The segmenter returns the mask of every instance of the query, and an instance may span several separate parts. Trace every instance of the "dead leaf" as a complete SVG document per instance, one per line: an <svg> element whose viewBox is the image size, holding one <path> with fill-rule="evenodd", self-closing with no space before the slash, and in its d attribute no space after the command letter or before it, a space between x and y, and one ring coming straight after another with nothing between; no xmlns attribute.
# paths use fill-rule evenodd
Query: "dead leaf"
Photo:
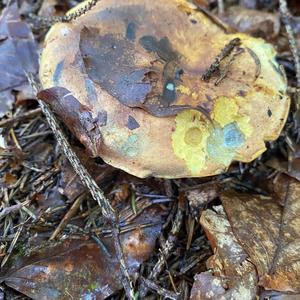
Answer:
<svg viewBox="0 0 300 300"><path fill-rule="evenodd" d="M263 287L267 290L275 290L285 292L300 293L300 225L299 221L300 213L300 183L291 178L286 191L285 200L282 206L272 199L265 199L253 195L230 192L223 194L221 198L227 215L235 236L256 267L259 278L259 285Z"/></svg>
<svg viewBox="0 0 300 300"><path fill-rule="evenodd" d="M66 158L62 163L61 170L61 177L59 183L59 190L72 202L87 189L82 183L80 179ZM117 169L115 169L107 164L101 165L95 162L95 160L91 159L84 150L73 145L73 149L76 153L84 167L88 170L90 174L97 183L98 185L103 183L105 181L111 180L111 177Z"/></svg>
<svg viewBox="0 0 300 300"><path fill-rule="evenodd" d="M1 67L0 74L1 78L0 85L0 93L1 97L0 108L0 117L6 114L8 110L10 110L15 100L15 97L13 93L14 90L19 90L20 86L27 82L27 78L25 72L29 72L35 74L37 73L38 65L37 47L30 29L28 25L20 19L20 16L18 11L17 2L3 9L0 19L0 53L1 51L0 62Z"/></svg>
<svg viewBox="0 0 300 300"><path fill-rule="evenodd" d="M0 187L2 184L6 187L8 187L8 188L13 186L17 182L18 178L14 175L10 173L5 173L3 177L3 180L0 181Z"/></svg>
<svg viewBox="0 0 300 300"><path fill-rule="evenodd" d="M300 149L297 144L296 147L296 151L293 152L291 156L290 162L289 162L284 158L280 156L272 156L266 163L267 166L272 167L272 168L288 175L300 181Z"/></svg>
<svg viewBox="0 0 300 300"><path fill-rule="evenodd" d="M186 196L189 202L189 205L192 211L191 213L195 216L199 215L199 211L200 211L205 208L205 206L218 197L219 193L220 193L222 188L220 184L217 182L213 181L208 183L200 184L202 185L198 188L192 189L185 192Z"/></svg>
<svg viewBox="0 0 300 300"><path fill-rule="evenodd" d="M256 272L254 267L248 260L248 256L236 239L233 233L222 206L218 206L211 210L207 210L203 212L200 221L210 241L214 254L207 262L207 267L212 270L212 273L206 272L196 275L195 280L191 294L191 300L202 300L211 299L216 300L243 299L247 300L254 299L256 294Z"/></svg>
<svg viewBox="0 0 300 300"><path fill-rule="evenodd" d="M51 243L40 248L40 250L32 252L28 257L20 256L16 256L12 267L6 274L2 274L0 281L4 282L9 286L33 299L39 299L49 300L58 299L62 300L77 299L104 299L118 290L122 288L119 266L115 253L112 240L108 238L102 238L99 244L92 240L82 239L68 239L58 244ZM132 276L136 273L141 263L147 259L151 254L155 246L155 242L160 233L161 225L161 216L157 210L151 209L144 213L137 221L137 223L148 220L154 222L154 226L141 229L137 227L136 230L121 235L121 240L129 271Z"/></svg>
<svg viewBox="0 0 300 300"><path fill-rule="evenodd" d="M93 118L90 109L86 106L82 105L72 94L70 91L65 88L61 87L55 87L43 90L38 93L38 98L51 105L52 110L62 118L64 122L68 127L78 138L82 144L86 146L87 150L91 152L91 155L96 156L99 150L101 143L101 134L99 130L98 124L99 118Z"/></svg>
<svg viewBox="0 0 300 300"><path fill-rule="evenodd" d="M239 31L250 34L255 37L261 37L267 40L271 40L275 38L279 34L280 26L280 21L278 13L269 13L261 10L257 10L244 8L240 6L231 6L226 12L226 18L230 25L234 27Z"/></svg>

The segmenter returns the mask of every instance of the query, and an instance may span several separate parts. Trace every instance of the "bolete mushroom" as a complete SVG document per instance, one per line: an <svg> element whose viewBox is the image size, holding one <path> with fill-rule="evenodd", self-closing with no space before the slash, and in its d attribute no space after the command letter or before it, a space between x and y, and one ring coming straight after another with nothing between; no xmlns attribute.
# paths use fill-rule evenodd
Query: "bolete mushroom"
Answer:
<svg viewBox="0 0 300 300"><path fill-rule="evenodd" d="M287 85L284 71L275 59L276 52L271 45L262 40L239 33L229 34L208 16L191 3L183 0L102 0L86 14L71 22L54 24L47 35L41 61L40 76L43 88L64 87L90 112L100 133L101 142L95 153L109 164L140 177L152 176L169 178L206 176L220 173L226 170L232 161L250 162L266 150L265 141L272 141L278 137L287 117L290 101L286 93ZM86 4L82 2L74 11ZM85 144L88 148L94 145Z"/></svg>

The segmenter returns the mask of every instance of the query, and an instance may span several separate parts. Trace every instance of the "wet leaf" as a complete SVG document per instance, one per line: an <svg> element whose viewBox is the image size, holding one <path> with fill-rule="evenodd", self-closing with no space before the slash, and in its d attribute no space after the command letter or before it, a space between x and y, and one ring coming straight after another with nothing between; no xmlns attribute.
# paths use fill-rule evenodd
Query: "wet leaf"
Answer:
<svg viewBox="0 0 300 300"><path fill-rule="evenodd" d="M268 290L275 290L285 292L300 293L300 225L299 221L300 213L300 183L294 179L290 179L282 205L272 199L264 199L257 196L246 194L239 194L231 192L225 193L221 198L227 215L235 236L256 267L259 278L259 285Z"/></svg>
<svg viewBox="0 0 300 300"><path fill-rule="evenodd" d="M72 202L81 194L87 189L82 183L78 176L67 160L64 160L61 170L61 178L59 184L60 189L61 189L63 194ZM84 150L77 147L73 147L73 149L76 153L84 167L86 168L97 183L100 184L107 180L111 180L111 177L116 170L112 167L108 165L103 165L97 164L94 160L90 158Z"/></svg>
<svg viewBox="0 0 300 300"><path fill-rule="evenodd" d="M239 244L233 233L222 206L218 206L211 210L204 211L201 217L200 221L210 241L212 247L215 254L207 261L207 267L212 270L212 273L208 272L201 273L195 276L195 282L191 294L191 300L222 299L253 299L256 294L256 272L254 267L248 260L248 255Z"/></svg>
<svg viewBox="0 0 300 300"><path fill-rule="evenodd" d="M36 73L38 68L38 64L37 47L32 34L28 25L20 19L17 4L15 3L3 9L0 19L0 50L1 54L0 59L0 63L1 67L0 72L1 79L0 84L0 94L1 98L0 107L0 117L6 114L14 102L15 98L13 91L18 89L25 83L27 83L25 72Z"/></svg>
<svg viewBox="0 0 300 300"><path fill-rule="evenodd" d="M118 290L122 288L119 266L115 253L112 240L108 238L101 238L101 242L96 243L94 240L79 239L69 239L57 244L53 243L42 247L38 250L33 252L28 256L15 257L13 267L0 279L9 286L33 299L43 299L48 300L58 299L62 300L67 299L103 299L109 296ZM147 259L151 254L154 248L156 239L160 233L161 225L156 224L162 220L157 210L152 209L140 216L136 223L150 221L157 225L142 229L137 227L135 230L121 235L121 240L129 271L132 276L136 273L141 263Z"/></svg>
<svg viewBox="0 0 300 300"><path fill-rule="evenodd" d="M73 133L77 136L81 143L87 147L91 154L96 156L98 151L101 144L101 134L98 126L99 118L93 118L92 113L88 107L82 104L74 97L70 91L65 88L61 87L55 87L43 90L38 93L38 98L51 105L52 110L62 118L64 122Z"/></svg>

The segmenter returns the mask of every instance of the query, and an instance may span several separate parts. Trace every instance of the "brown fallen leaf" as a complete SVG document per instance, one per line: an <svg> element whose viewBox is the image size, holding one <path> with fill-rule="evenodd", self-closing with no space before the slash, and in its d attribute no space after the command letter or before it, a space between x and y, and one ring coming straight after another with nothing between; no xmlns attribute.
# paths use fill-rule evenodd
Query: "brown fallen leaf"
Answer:
<svg viewBox="0 0 300 300"><path fill-rule="evenodd" d="M50 243L33 252L28 257L17 255L14 258L13 267L9 269L6 273L0 275L0 282L4 282L9 286L33 299L41 300L39 299L49 300L58 299L62 300L77 299L104 299L112 294L122 288L119 266L119 262L116 257L113 242L110 238L101 238L101 242L97 242L90 240L82 239L69 239L65 240L60 243ZM133 231L121 235L121 241L128 268L130 275L134 276L142 262L146 260L151 254L155 246L155 242L160 233L161 225L161 215L157 209L151 209L146 212L136 220L137 223L148 220L152 222L156 225L142 229L138 227Z"/></svg>
<svg viewBox="0 0 300 300"><path fill-rule="evenodd" d="M28 25L20 19L20 16L18 11L17 2L3 9L0 19L0 63L1 67L0 72L0 94L1 98L0 105L0 117L4 116L11 108L15 100L15 97L12 91L17 91L24 87L24 84L28 82L25 72L37 73L38 65L37 47L30 29Z"/></svg>
<svg viewBox="0 0 300 300"><path fill-rule="evenodd" d="M208 269L212 270L212 273L208 272L200 273L195 276L195 281L191 293L191 300L205 300L209 299L216 300L243 299L247 300L254 299L256 294L257 279L255 269L252 263L248 261L248 255L239 244L233 233L222 206L218 206L211 210L207 210L202 213L200 221L209 239L215 254L208 260L207 265Z"/></svg>
<svg viewBox="0 0 300 300"><path fill-rule="evenodd" d="M239 31L244 32L256 37L261 37L267 40L271 40L275 38L279 34L280 26L280 22L279 15L275 13L269 13L264 11L244 8L240 6L231 6L226 12L226 19L230 25L234 27Z"/></svg>
<svg viewBox="0 0 300 300"><path fill-rule="evenodd" d="M81 104L72 94L68 89L61 87L55 87L43 90L38 93L38 98L51 105L52 110L60 116L68 127L78 138L82 144L86 146L87 150L91 152L90 154L96 156L98 151L101 144L101 134L98 126L101 121L101 117L93 118L91 110L86 106Z"/></svg>
<svg viewBox="0 0 300 300"><path fill-rule="evenodd" d="M65 159L62 164L61 169L61 177L59 181L59 188L63 194L68 198L70 202L72 202L85 191L86 191L86 187L82 183L78 176L73 169L68 161ZM105 181L111 180L111 176L118 170L108 165L101 165L96 163L95 160L91 159L84 150L78 147L74 146L73 145L73 149L76 153L84 167L86 168L97 183L97 184L101 184Z"/></svg>
<svg viewBox="0 0 300 300"><path fill-rule="evenodd" d="M283 292L300 293L300 224L299 220L300 214L300 183L291 178L287 187L284 201L282 205L272 199L264 199L254 195L244 194L240 194L233 192L224 193L221 198L223 204L229 221L232 227L235 236L257 269L259 280L258 284L267 290L274 290Z"/></svg>
<svg viewBox="0 0 300 300"><path fill-rule="evenodd" d="M186 196L188 200L191 211L191 212L194 216L198 216L201 212L205 207L208 204L216 198L217 198L222 189L221 185L217 182L216 181L212 181L207 183L201 184L201 186L197 188L194 188L185 192Z"/></svg>
<svg viewBox="0 0 300 300"><path fill-rule="evenodd" d="M274 156L271 157L266 163L266 165L278 171L286 174L300 181L300 149L296 144L296 149L297 150L292 153L291 154L290 161L285 160L287 159L282 159L282 157Z"/></svg>

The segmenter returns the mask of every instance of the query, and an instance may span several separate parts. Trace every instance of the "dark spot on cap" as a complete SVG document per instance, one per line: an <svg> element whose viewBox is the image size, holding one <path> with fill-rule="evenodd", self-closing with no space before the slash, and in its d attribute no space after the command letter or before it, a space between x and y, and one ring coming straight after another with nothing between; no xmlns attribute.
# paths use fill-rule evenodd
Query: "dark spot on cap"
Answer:
<svg viewBox="0 0 300 300"><path fill-rule="evenodd" d="M84 27L81 31L80 36L80 49L87 75L94 83L99 85L111 95L116 98L122 103L131 107L139 106L144 102L146 97L152 88L151 83L144 80L146 74L150 70L136 67L134 59L135 51L134 44L130 41L126 39L119 39L119 37L111 34L107 34L103 36L99 35L98 29ZM113 51L111 47L115 47Z"/></svg>
<svg viewBox="0 0 300 300"><path fill-rule="evenodd" d="M168 62L173 60L177 60L179 56L177 52L173 50L170 42L168 38L166 37L163 38L158 41L154 36L144 36L139 39L139 42L142 47L146 50L150 52L154 52L163 60Z"/></svg>
<svg viewBox="0 0 300 300"><path fill-rule="evenodd" d="M181 77L184 73L184 70L182 69L177 69L175 73L175 80L180 80L181 82Z"/></svg>
<svg viewBox="0 0 300 300"><path fill-rule="evenodd" d="M269 107L267 113L269 118L270 117L272 116L272 112Z"/></svg>
<svg viewBox="0 0 300 300"><path fill-rule="evenodd" d="M135 23L131 22L129 22L126 31L126 38L131 41L134 41L136 37L136 31L137 27Z"/></svg>
<svg viewBox="0 0 300 300"><path fill-rule="evenodd" d="M206 97L208 101L212 101L213 100L211 96L207 94L205 94Z"/></svg>
<svg viewBox="0 0 300 300"><path fill-rule="evenodd" d="M165 83L162 97L166 104L169 104L176 100L176 88L175 84L173 80L169 80Z"/></svg>
<svg viewBox="0 0 300 300"><path fill-rule="evenodd" d="M100 126L105 126L107 123L107 112L103 110L103 111L98 112L98 114L96 118L95 119L95 120L98 124Z"/></svg>
<svg viewBox="0 0 300 300"><path fill-rule="evenodd" d="M197 24L197 21L194 19L190 19L190 22L193 24Z"/></svg>
<svg viewBox="0 0 300 300"><path fill-rule="evenodd" d="M242 90L239 90L238 93L239 96L244 97L248 94L244 91Z"/></svg>
<svg viewBox="0 0 300 300"><path fill-rule="evenodd" d="M130 115L129 115L127 124L127 128L131 130L132 130L136 129L140 127L139 123Z"/></svg>
<svg viewBox="0 0 300 300"><path fill-rule="evenodd" d="M54 85L59 85L59 83L60 79L64 64L64 60L63 60L61 61L57 64L57 65L53 74L53 81Z"/></svg>

